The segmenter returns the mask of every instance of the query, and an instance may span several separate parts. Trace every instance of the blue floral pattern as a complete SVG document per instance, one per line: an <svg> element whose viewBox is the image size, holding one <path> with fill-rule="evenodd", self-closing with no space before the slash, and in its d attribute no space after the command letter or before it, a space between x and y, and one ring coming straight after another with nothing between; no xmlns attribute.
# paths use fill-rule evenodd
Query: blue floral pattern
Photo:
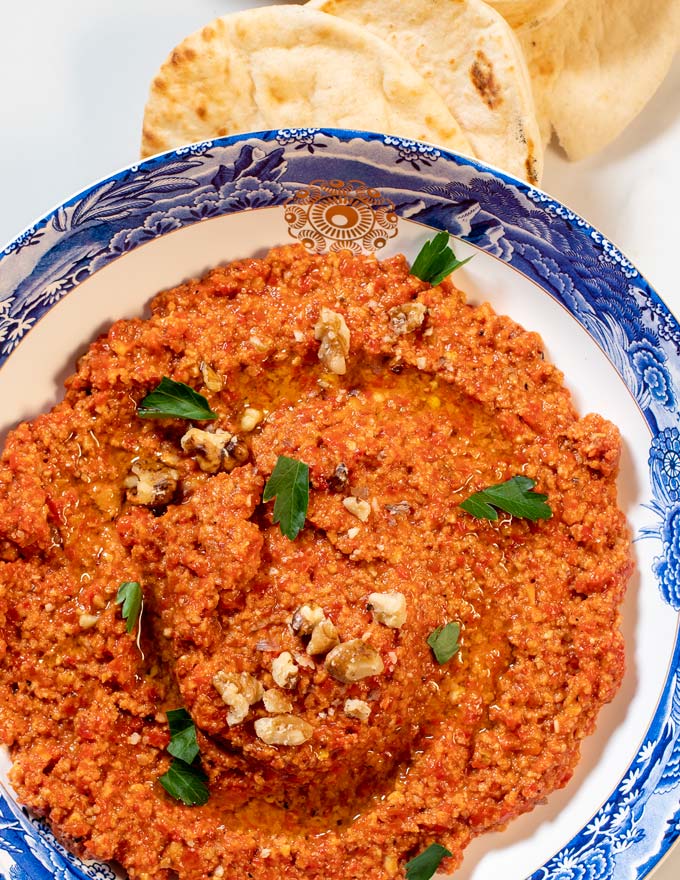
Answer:
<svg viewBox="0 0 680 880"><path fill-rule="evenodd" d="M6 791L0 790L3 795L0 799L0 875L13 880L116 880L116 874L109 865L99 862L83 862L66 850L56 839L45 822L31 818L26 812L19 809Z"/></svg>
<svg viewBox="0 0 680 880"><path fill-rule="evenodd" d="M656 346L652 346L647 340L633 342L630 347L629 354L634 373L641 386L641 396L648 395L661 405L670 408L674 405L675 401L670 374L666 366L667 360L666 355Z"/></svg>
<svg viewBox="0 0 680 880"><path fill-rule="evenodd" d="M282 145L286 145L293 144L295 150L300 150L305 149L308 153L313 154L318 149L325 149L327 145L323 141L317 142L315 137L322 131L318 128L292 128L279 130L276 137L277 142Z"/></svg>
<svg viewBox="0 0 680 880"><path fill-rule="evenodd" d="M397 165L403 162L409 164L415 171L420 171L422 166L428 167L440 157L441 153L438 149L430 145L409 139L391 136L387 136L383 139L385 144L395 147L398 153L399 157L396 161Z"/></svg>
<svg viewBox="0 0 680 880"><path fill-rule="evenodd" d="M659 587L665 600L676 610L680 610L680 505L676 505L669 509L665 517L662 530L663 544L663 552L661 556L656 558L654 562L654 570L659 580Z"/></svg>
<svg viewBox="0 0 680 880"><path fill-rule="evenodd" d="M650 448L649 459L650 470L657 497L663 497L669 505L680 500L680 430L676 427L671 427L663 430L653 438Z"/></svg>
<svg viewBox="0 0 680 880"><path fill-rule="evenodd" d="M640 535L655 538L661 549L653 564L660 594L670 614L680 610L680 471L679 388L680 326L633 265L612 244L583 219L538 190L491 169L426 144L374 134L307 128L258 133L194 144L136 165L81 193L22 234L0 254L0 365L59 300L98 270L149 241L212 217L264 208L285 211L293 198L319 180L365 181L375 188L401 219L445 230L507 264L534 282L572 314L608 356L640 408L653 436L648 456L651 492L648 506L655 519ZM676 650L657 711L650 722L643 746L607 801L572 840L532 875L532 880L627 880L645 877L680 834L680 645ZM111 880L114 875L106 865L82 865L55 842L46 827L25 815L8 795L0 795L0 875L14 880L51 878Z"/></svg>

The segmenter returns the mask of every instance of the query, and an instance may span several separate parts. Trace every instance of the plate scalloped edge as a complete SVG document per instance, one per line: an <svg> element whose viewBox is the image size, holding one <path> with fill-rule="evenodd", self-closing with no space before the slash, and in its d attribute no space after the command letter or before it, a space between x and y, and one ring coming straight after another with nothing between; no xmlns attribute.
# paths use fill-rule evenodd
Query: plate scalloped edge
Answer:
<svg viewBox="0 0 680 880"><path fill-rule="evenodd" d="M287 213L290 235L316 251L326 248L380 249L392 234L394 215L448 232L519 270L566 308L603 350L638 404L652 434L648 463L651 488L650 522L639 535L661 541L662 551L652 562L659 589L670 613L680 611L680 344L680 326L654 290L618 249L583 219L546 194L495 169L421 142L366 132L305 128L239 135L184 147L126 168L68 200L12 241L0 254L0 366L51 307L99 269L146 242L202 220L245 210L281 206ZM596 880L646 877L680 835L680 644L678 640L660 701L639 751L609 798L570 842L530 876L532 880ZM56 842L45 825L31 818L0 791L0 874L12 879L86 877L109 880L115 876L107 865L81 863ZM368 206L378 221L368 235L341 233L322 227L304 206L334 194L345 205ZM318 178L323 168L333 172L325 181Z"/></svg>

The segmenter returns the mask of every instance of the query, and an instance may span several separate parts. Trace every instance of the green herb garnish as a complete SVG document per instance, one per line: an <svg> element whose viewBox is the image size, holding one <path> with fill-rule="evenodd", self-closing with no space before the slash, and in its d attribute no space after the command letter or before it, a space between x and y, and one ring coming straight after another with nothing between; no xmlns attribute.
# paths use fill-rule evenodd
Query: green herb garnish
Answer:
<svg viewBox="0 0 680 880"><path fill-rule="evenodd" d="M498 520L498 509L517 517L528 519L534 521L540 519L549 519L552 515L552 510L546 502L548 496L532 491L535 483L532 479L522 476L515 476L502 483L494 485L475 493L459 505L462 509L476 517L492 520Z"/></svg>
<svg viewBox="0 0 680 880"><path fill-rule="evenodd" d="M116 597L116 604L122 604L122 616L126 621L126 632L131 633L140 620L142 611L143 601L141 586L138 582L124 582L119 586Z"/></svg>
<svg viewBox="0 0 680 880"><path fill-rule="evenodd" d="M207 777L203 770L197 764L189 764L179 758L174 758L168 771L159 778L160 783L171 796L189 806L202 805L206 803L209 797L209 790L206 784Z"/></svg>
<svg viewBox="0 0 680 880"><path fill-rule="evenodd" d="M406 865L406 876L407 880L429 880L436 872L442 860L452 854L447 848L437 843L432 843L423 852L411 860Z"/></svg>
<svg viewBox="0 0 680 880"><path fill-rule="evenodd" d="M461 261L456 258L454 252L449 246L449 236L447 232L441 231L434 238L424 243L411 268L411 274L435 286L454 271L469 261L472 257L467 258Z"/></svg>
<svg viewBox="0 0 680 880"><path fill-rule="evenodd" d="M207 399L184 383L175 381L164 376L158 386L139 403L137 414L143 418L155 418L174 417L192 420L213 420L217 418L217 414L211 410Z"/></svg>
<svg viewBox="0 0 680 880"><path fill-rule="evenodd" d="M170 730L171 738L167 750L174 757L169 770L158 779L171 796L189 806L205 804L209 797L209 790L206 784L207 776L200 765L199 756L199 749L196 737L196 728L190 715L183 707L166 713Z"/></svg>
<svg viewBox="0 0 680 880"><path fill-rule="evenodd" d="M171 735L171 741L167 748L170 754L184 762L190 765L198 757L199 747L197 742L195 725L189 713L183 708L166 712Z"/></svg>
<svg viewBox="0 0 680 880"><path fill-rule="evenodd" d="M460 625L456 622L450 622L435 629L427 639L427 643L431 648L437 661L440 665L449 661L459 649L459 645Z"/></svg>
<svg viewBox="0 0 680 880"><path fill-rule="evenodd" d="M309 466L295 459L279 456L274 469L264 488L263 501L267 502L275 498L274 511L274 523L279 523L282 534L291 540L295 539L304 525L308 507L309 495Z"/></svg>

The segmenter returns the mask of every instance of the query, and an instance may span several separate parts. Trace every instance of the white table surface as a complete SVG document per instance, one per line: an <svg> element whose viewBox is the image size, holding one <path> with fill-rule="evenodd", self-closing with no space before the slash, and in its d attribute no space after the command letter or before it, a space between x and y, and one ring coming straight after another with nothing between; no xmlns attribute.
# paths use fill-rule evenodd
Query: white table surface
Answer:
<svg viewBox="0 0 680 880"><path fill-rule="evenodd" d="M141 120L149 82L168 52L183 37L220 14L268 3L235 0L2 0L0 7L0 248L29 224L76 191L138 158ZM677 207L680 200L680 57L646 109L620 138L598 156L577 164L568 163L554 148L548 154L542 187L588 219L618 246L650 281L675 314L680 316L680 286L677 267L680 254L680 226ZM680 848L676 848L656 871L653 880L676 880L680 874Z"/></svg>

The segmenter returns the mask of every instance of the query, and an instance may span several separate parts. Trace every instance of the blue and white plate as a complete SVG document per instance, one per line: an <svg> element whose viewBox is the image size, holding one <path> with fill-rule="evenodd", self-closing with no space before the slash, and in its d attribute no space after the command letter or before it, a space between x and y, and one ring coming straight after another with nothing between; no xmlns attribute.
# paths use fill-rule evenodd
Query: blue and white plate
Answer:
<svg viewBox="0 0 680 880"><path fill-rule="evenodd" d="M584 743L582 760L570 785L504 831L478 839L468 850L458 877L479 880L636 880L648 874L680 834L680 655L678 637L680 595L680 327L656 293L617 248L575 214L540 191L478 163L420 143L377 134L321 129L291 129L239 136L180 149L123 170L74 197L11 242L0 256L0 387L3 430L50 407L61 395L61 384L90 340L116 318L141 314L151 295L219 263L264 252L269 246L298 240L317 252L340 247L413 257L435 228L453 234L457 256L476 255L455 277L472 302L485 301L542 335L550 358L563 370L580 412L598 411L619 426L625 439L619 495L634 533L637 567L622 614L629 663L622 691L601 713L596 733ZM44 824L24 813L3 782L0 800L0 878L115 878L107 865L81 863L58 845Z"/></svg>

